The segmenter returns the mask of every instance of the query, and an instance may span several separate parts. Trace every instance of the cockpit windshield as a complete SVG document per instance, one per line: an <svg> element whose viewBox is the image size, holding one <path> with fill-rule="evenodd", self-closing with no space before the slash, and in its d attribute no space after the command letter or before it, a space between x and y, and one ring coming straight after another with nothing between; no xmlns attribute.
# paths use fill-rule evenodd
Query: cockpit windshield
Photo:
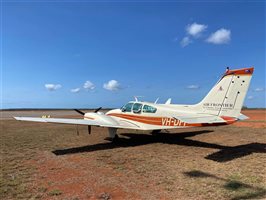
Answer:
<svg viewBox="0 0 266 200"><path fill-rule="evenodd" d="M155 107L147 105L143 105L142 103L137 103L132 102L125 104L122 108L121 106L121 111L124 112L129 112L133 111L133 113L142 113L140 112L147 113L154 113L158 110Z"/></svg>
<svg viewBox="0 0 266 200"><path fill-rule="evenodd" d="M121 110L123 112L131 112L133 104L134 103L128 103L122 107Z"/></svg>
<svg viewBox="0 0 266 200"><path fill-rule="evenodd" d="M158 110L156 108L148 105L144 105L143 108L143 113L154 113Z"/></svg>
<svg viewBox="0 0 266 200"><path fill-rule="evenodd" d="M133 106L133 112L136 113L141 113L142 106L143 105L139 103L135 103Z"/></svg>

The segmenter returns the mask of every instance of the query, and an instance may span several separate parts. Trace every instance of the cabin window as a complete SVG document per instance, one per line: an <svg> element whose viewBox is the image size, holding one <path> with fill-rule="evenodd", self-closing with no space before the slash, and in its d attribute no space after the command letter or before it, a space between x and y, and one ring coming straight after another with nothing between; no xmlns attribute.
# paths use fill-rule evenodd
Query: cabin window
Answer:
<svg viewBox="0 0 266 200"><path fill-rule="evenodd" d="M154 113L158 110L156 108L148 105L144 105L143 108L143 112L146 113Z"/></svg>
<svg viewBox="0 0 266 200"><path fill-rule="evenodd" d="M141 113L142 106L143 105L139 103L135 103L133 106L133 112L136 113Z"/></svg>
<svg viewBox="0 0 266 200"><path fill-rule="evenodd" d="M122 112L131 112L131 111L133 104L134 103L128 103L121 108Z"/></svg>

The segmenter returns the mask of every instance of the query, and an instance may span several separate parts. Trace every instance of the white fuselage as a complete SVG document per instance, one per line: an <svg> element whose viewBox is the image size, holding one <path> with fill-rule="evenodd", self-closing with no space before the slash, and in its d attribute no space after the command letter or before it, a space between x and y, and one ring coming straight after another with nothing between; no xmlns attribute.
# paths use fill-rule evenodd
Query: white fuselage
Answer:
<svg viewBox="0 0 266 200"><path fill-rule="evenodd" d="M133 108L129 111L125 111L122 109L114 109L109 111L105 114L101 113L102 114L94 113L86 113L84 120L85 119L91 119L91 118L99 120L110 123L110 124L115 122L120 125L127 127L130 129L149 130L156 130L178 128L184 128L204 126L225 125L229 123L204 124L206 123L187 123L178 119L187 116L198 116L197 109L195 105L178 105L172 104L168 105L164 104L156 104L148 102L131 101L127 104L132 104L132 108L136 104L141 104L142 108L139 112L135 112ZM149 106L156 109L156 112L144 112L144 106ZM115 120L110 121L110 117Z"/></svg>

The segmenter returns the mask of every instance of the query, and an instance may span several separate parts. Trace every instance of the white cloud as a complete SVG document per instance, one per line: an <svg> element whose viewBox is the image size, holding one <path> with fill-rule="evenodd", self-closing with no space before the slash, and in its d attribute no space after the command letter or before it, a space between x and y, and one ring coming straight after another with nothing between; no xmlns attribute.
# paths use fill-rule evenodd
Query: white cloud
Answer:
<svg viewBox="0 0 266 200"><path fill-rule="evenodd" d="M49 91L54 91L60 89L62 86L59 84L45 84L45 88Z"/></svg>
<svg viewBox="0 0 266 200"><path fill-rule="evenodd" d="M69 90L73 93L77 93L80 92L80 88L76 88Z"/></svg>
<svg viewBox="0 0 266 200"><path fill-rule="evenodd" d="M188 34L194 36L192 37L196 37L200 36L201 33L206 30L208 26L203 24L194 23L192 24L187 25L186 29L187 33Z"/></svg>
<svg viewBox="0 0 266 200"><path fill-rule="evenodd" d="M265 91L265 88L257 88L253 91L258 92L260 92Z"/></svg>
<svg viewBox="0 0 266 200"><path fill-rule="evenodd" d="M251 100L255 97L251 96L248 96L247 99L249 100Z"/></svg>
<svg viewBox="0 0 266 200"><path fill-rule="evenodd" d="M191 43L192 43L192 40L187 36L185 37L181 40L180 45L183 47L185 47Z"/></svg>
<svg viewBox="0 0 266 200"><path fill-rule="evenodd" d="M213 33L208 37L206 41L210 43L217 44L224 44L229 43L229 42L231 39L231 31L223 28L220 29Z"/></svg>
<svg viewBox="0 0 266 200"><path fill-rule="evenodd" d="M190 89L199 89L201 87L198 85L189 85L185 88Z"/></svg>
<svg viewBox="0 0 266 200"><path fill-rule="evenodd" d="M87 90L91 90L95 89L95 85L90 81L86 81L83 86L83 88Z"/></svg>
<svg viewBox="0 0 266 200"><path fill-rule="evenodd" d="M103 88L107 90L113 91L117 91L117 90L121 89L119 82L115 80L111 80L107 83L104 83Z"/></svg>

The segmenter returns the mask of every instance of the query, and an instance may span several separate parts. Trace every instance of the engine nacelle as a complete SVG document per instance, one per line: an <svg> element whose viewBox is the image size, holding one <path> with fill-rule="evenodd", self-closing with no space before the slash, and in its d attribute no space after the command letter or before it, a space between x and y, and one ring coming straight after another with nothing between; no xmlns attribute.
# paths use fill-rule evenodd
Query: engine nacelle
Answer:
<svg viewBox="0 0 266 200"><path fill-rule="evenodd" d="M116 124L114 125L119 125L118 122L113 119L109 116L107 116L103 113L96 112L98 113L85 113L84 118L86 120L96 120L96 121L100 123L98 124L104 124L108 125L108 124L112 125Z"/></svg>

